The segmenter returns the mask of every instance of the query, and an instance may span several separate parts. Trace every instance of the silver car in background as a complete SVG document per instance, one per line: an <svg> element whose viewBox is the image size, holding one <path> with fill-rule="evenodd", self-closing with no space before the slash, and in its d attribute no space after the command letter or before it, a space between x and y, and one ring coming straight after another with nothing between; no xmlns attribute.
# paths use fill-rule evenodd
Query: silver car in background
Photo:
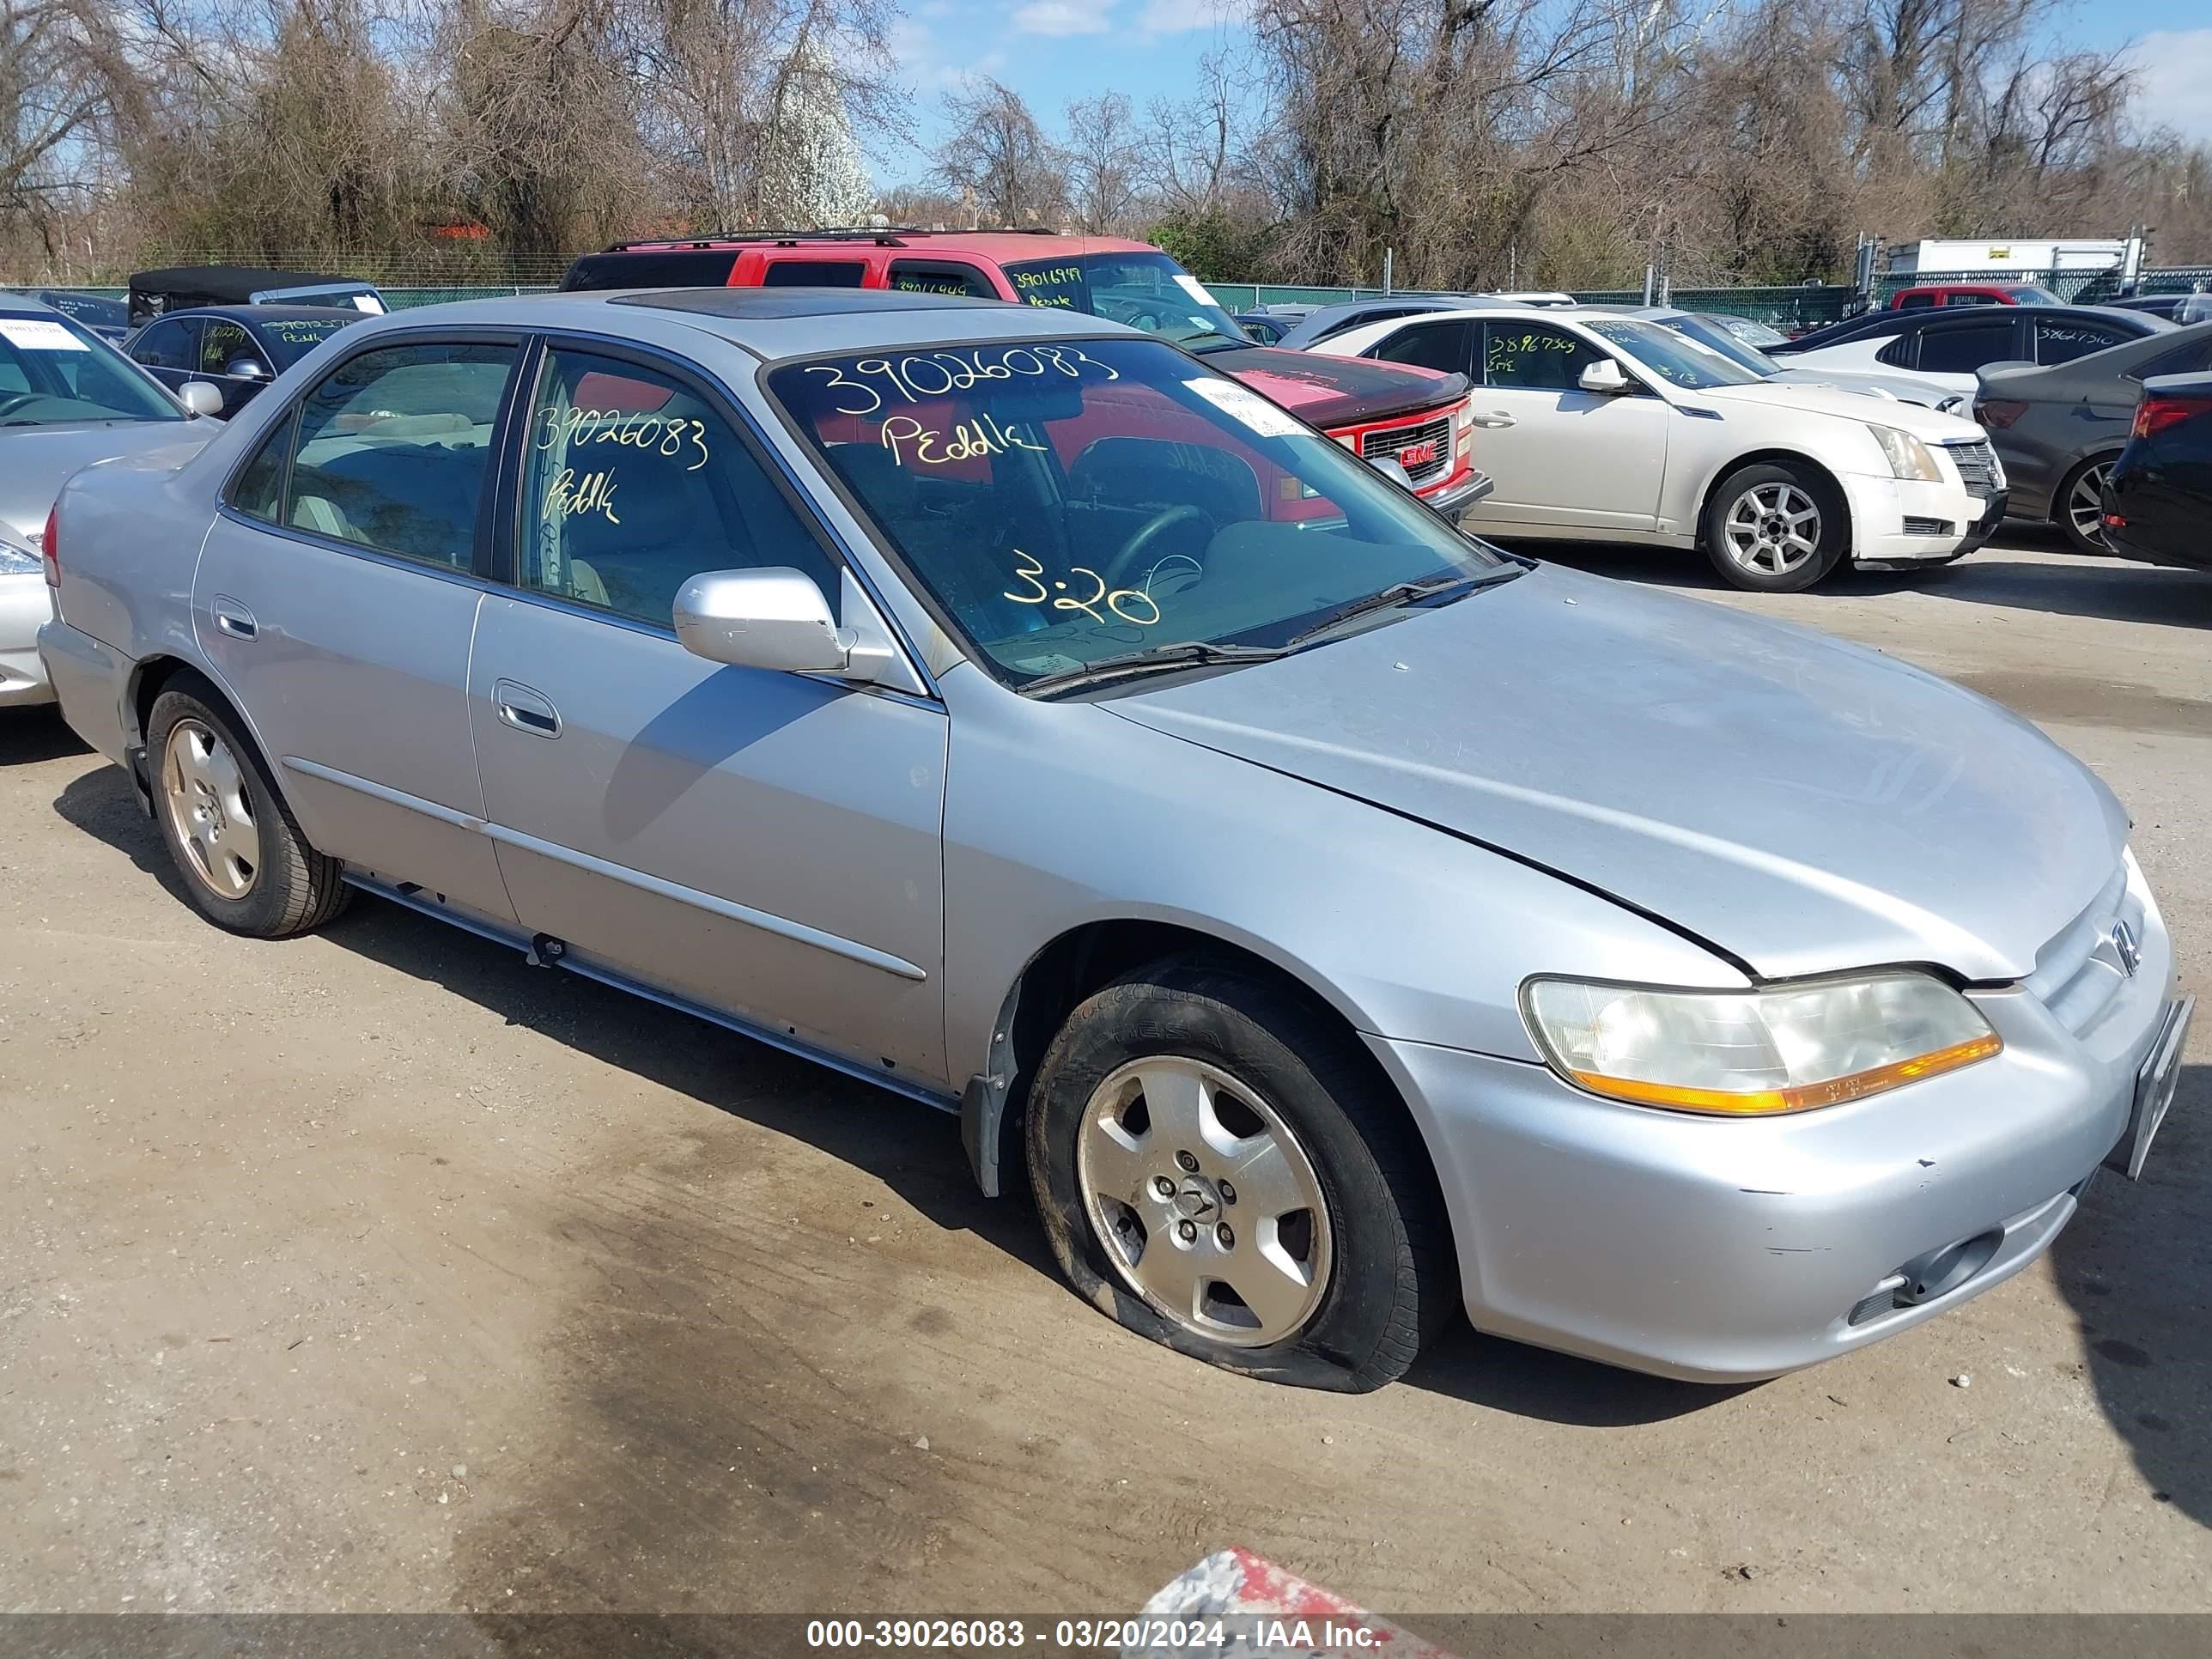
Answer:
<svg viewBox="0 0 2212 1659"><path fill-rule="evenodd" d="M195 907L222 927L271 939L326 922L359 887L951 1111L987 1192L1026 1175L1059 1267L1086 1300L1147 1337L1249 1375L1344 1390L1388 1382L1456 1307L1484 1329L1683 1378L1765 1377L1875 1341L2006 1279L2047 1248L2103 1162L2137 1172L2172 1091L2188 1006L2171 1000L2174 951L2110 791L2026 722L1915 668L1820 635L1513 558L1468 539L1311 428L1166 343L1064 311L855 290L721 289L483 301L361 323L283 375L197 459L114 462L68 486L48 551L59 592L42 647L70 723L138 781Z"/></svg>
<svg viewBox="0 0 2212 1659"><path fill-rule="evenodd" d="M173 396L135 363L85 326L33 301L0 297L0 526L36 544L62 483L82 466L114 457L180 446L198 447L222 428L210 416L221 407L215 392Z"/></svg>

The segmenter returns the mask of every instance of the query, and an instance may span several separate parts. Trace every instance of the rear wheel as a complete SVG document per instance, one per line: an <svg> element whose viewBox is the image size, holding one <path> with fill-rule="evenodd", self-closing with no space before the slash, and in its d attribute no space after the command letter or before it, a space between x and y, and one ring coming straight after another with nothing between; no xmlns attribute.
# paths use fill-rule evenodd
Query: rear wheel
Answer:
<svg viewBox="0 0 2212 1659"><path fill-rule="evenodd" d="M1302 1386L1364 1392L1400 1376L1455 1303L1448 1231L1424 1150L1371 1062L1327 1032L1316 1011L1285 992L1235 971L1172 959L1139 971L1096 994L1075 1009L1042 1059L1031 1091L1027 1140L1032 1185L1059 1264L1077 1291L1133 1330L1221 1367Z"/></svg>
<svg viewBox="0 0 2212 1659"><path fill-rule="evenodd" d="M2070 545L2078 552L2091 555L2109 555L2113 550L2103 527L2103 490L2116 456L2107 455L2091 459L2069 474L2059 490L2054 516Z"/></svg>
<svg viewBox="0 0 2212 1659"><path fill-rule="evenodd" d="M275 788L258 753L214 694L194 677L174 684L156 697L148 723L148 755L156 820L191 902L206 918L231 932L273 939L307 931L336 916L349 896L338 864L310 848Z"/></svg>
<svg viewBox="0 0 2212 1659"><path fill-rule="evenodd" d="M1734 586L1752 591L1795 592L1811 587L1831 574L1848 555L1850 530L1841 496L1829 480L1808 466L1788 463L1758 463L1740 468L1723 480L1707 506L1703 538L1708 556L1719 574Z"/></svg>

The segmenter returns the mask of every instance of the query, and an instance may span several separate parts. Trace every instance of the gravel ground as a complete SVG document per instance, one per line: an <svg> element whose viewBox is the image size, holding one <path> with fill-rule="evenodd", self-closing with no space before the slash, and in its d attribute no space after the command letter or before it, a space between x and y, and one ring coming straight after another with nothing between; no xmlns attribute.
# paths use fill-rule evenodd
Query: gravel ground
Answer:
<svg viewBox="0 0 2212 1659"><path fill-rule="evenodd" d="M1360 1400L1295 1394L1208 1370L1119 1332L1057 1286L1024 1206L973 1195L953 1121L371 901L314 939L261 945L222 935L186 910L125 780L37 712L0 723L0 1606L20 1610L516 1610L1122 1613L1212 1547L1239 1542L1384 1611L2212 1610L2212 1019L2200 1021L2180 1100L2142 1185L2100 1182L2049 1260L1960 1312L1813 1372L1735 1391L1663 1383L1455 1330L1404 1384ZM2137 814L2136 848L2181 941L2185 985L2212 994L2212 576L2080 560L2034 545L1999 547L1917 582L1860 577L1811 597L1723 594L1672 556L1577 554L1577 564L1824 626L1959 678L2033 718L2106 775Z"/></svg>

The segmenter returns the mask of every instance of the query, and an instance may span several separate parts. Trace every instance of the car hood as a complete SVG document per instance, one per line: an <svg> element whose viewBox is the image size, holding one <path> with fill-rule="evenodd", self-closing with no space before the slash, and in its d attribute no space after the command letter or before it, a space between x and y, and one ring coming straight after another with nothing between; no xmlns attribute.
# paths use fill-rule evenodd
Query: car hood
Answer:
<svg viewBox="0 0 2212 1659"><path fill-rule="evenodd" d="M1804 365L1805 380L1781 383L1768 381L1682 394L1685 401L1701 400L1723 410L1737 405L1778 407L1799 412L1826 413L1862 422L1871 421L1899 428L1931 443L1977 441L1984 435L1972 422L1913 404L1883 400L1877 407L1859 392L1838 389L1829 375L1818 372L1819 365Z"/></svg>
<svg viewBox="0 0 2212 1659"><path fill-rule="evenodd" d="M217 421L195 420L187 422L121 422L0 429L0 520L21 536L40 534L63 483L81 468L99 461L174 447L179 465L224 428Z"/></svg>
<svg viewBox="0 0 2212 1659"><path fill-rule="evenodd" d="M1771 378L1773 381L1801 386L1824 386L1843 392L1863 395L1869 393L1931 408L1962 394L1939 382L1895 371L1875 372L1808 366L1802 368L1785 368Z"/></svg>
<svg viewBox="0 0 2212 1659"><path fill-rule="evenodd" d="M2128 820L2108 788L2034 727L1975 694L1874 651L1720 607L1541 566L1492 590L1286 658L1103 702L1102 708L1158 732L1303 779L1544 867L1687 933L1768 979L1893 963L1932 963L1972 981L2014 980L2032 972L2039 950L2085 909L2120 864Z"/></svg>
<svg viewBox="0 0 2212 1659"><path fill-rule="evenodd" d="M1395 417L1451 403L1467 392L1465 377L1415 367L1254 345L1205 353L1203 359L1209 366L1237 378L1313 425L1325 428Z"/></svg>

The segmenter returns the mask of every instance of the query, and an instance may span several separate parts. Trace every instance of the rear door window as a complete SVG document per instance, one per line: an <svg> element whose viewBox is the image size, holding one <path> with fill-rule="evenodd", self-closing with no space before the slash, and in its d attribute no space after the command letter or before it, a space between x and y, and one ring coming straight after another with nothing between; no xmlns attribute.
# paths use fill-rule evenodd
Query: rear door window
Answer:
<svg viewBox="0 0 2212 1659"><path fill-rule="evenodd" d="M1475 325L1467 320L1417 324L1401 329L1376 348L1372 355L1382 360L1452 373L1473 374L1471 334Z"/></svg>
<svg viewBox="0 0 2212 1659"><path fill-rule="evenodd" d="M866 270L866 261L798 258L775 258L768 262L762 278L762 287L793 286L858 288L863 286Z"/></svg>
<svg viewBox="0 0 2212 1659"><path fill-rule="evenodd" d="M504 344L397 344L362 353L335 368L301 403L283 520L289 526L459 571L472 568L476 528L492 438L516 350Z"/></svg>
<svg viewBox="0 0 2212 1659"><path fill-rule="evenodd" d="M131 355L143 364L151 368L189 371L197 367L196 336L198 325L195 319L176 319L157 322L149 326L132 348Z"/></svg>
<svg viewBox="0 0 2212 1659"><path fill-rule="evenodd" d="M1927 329L1921 337L1917 367L1922 372L1970 374L1990 363L2020 357L2013 319L2000 314L1987 320Z"/></svg>
<svg viewBox="0 0 2212 1659"><path fill-rule="evenodd" d="M1998 303L1995 296L1975 291L1960 291L1946 295L1943 302L1946 307L1952 307L1981 306Z"/></svg>
<svg viewBox="0 0 2212 1659"><path fill-rule="evenodd" d="M2057 319L2037 318L2033 324L2036 363L2045 365L2062 364L2125 342L2135 337L2103 325Z"/></svg>
<svg viewBox="0 0 2212 1659"><path fill-rule="evenodd" d="M1923 292L1903 295L1897 302L1895 308L1902 310L1911 310L1932 307L1936 302L1936 297L1931 294Z"/></svg>
<svg viewBox="0 0 2212 1659"><path fill-rule="evenodd" d="M888 286L894 290L946 295L995 299L1000 297L984 273L969 265L945 262L904 259L893 261L889 267Z"/></svg>

